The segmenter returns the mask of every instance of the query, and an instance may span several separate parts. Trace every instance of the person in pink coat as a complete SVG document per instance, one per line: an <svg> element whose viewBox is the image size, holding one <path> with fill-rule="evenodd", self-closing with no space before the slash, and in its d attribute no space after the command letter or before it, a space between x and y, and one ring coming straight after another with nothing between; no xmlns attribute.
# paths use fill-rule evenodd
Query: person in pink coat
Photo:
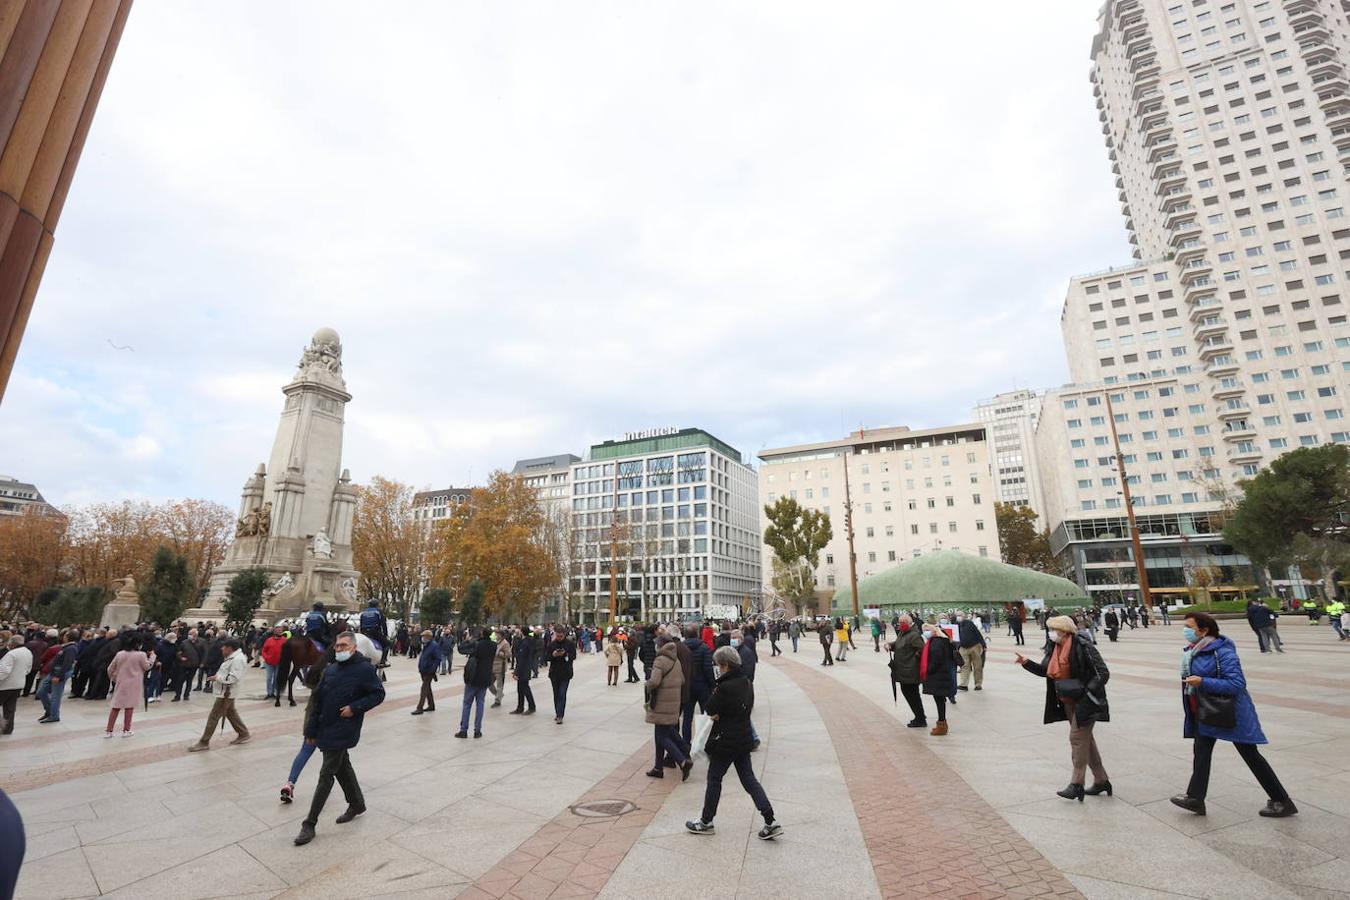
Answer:
<svg viewBox="0 0 1350 900"><path fill-rule="evenodd" d="M108 667L109 680L115 684L111 697L111 706L104 737L111 738L119 709L123 711L123 737L130 737L133 733L131 725L135 706L144 699L144 681L146 673L154 666L155 653L142 650L135 635L129 635L123 639L123 644Z"/></svg>

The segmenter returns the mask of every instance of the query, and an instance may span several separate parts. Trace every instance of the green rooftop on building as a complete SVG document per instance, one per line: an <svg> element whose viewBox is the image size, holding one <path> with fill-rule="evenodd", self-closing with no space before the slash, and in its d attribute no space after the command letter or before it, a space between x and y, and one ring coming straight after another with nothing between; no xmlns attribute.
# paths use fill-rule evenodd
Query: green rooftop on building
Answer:
<svg viewBox="0 0 1350 900"><path fill-rule="evenodd" d="M699 447L709 447L734 460L742 461L743 457L739 451L703 430L695 428L677 429L656 429L650 432L638 432L622 441L608 440L590 447L589 462L668 451L684 450Z"/></svg>
<svg viewBox="0 0 1350 900"><path fill-rule="evenodd" d="M1036 598L1044 600L1048 606L1086 604L1086 594L1074 581L954 550L938 550L902 563L886 571L859 580L860 608L880 608L884 614L907 606L979 608ZM835 592L832 604L835 615L853 614L852 593L847 586Z"/></svg>

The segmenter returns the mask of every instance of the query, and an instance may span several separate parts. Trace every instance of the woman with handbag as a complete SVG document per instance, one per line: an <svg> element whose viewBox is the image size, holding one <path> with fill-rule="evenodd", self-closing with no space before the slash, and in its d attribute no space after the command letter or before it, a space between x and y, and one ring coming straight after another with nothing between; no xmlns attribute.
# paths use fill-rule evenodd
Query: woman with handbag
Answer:
<svg viewBox="0 0 1350 900"><path fill-rule="evenodd" d="M1103 765L1093 732L1095 723L1109 721L1109 710L1105 689L1110 673L1092 641L1080 635L1074 619L1061 615L1050 618L1046 624L1049 641L1042 662L1036 663L1018 654L1014 661L1026 670L1046 680L1045 725L1068 720L1072 765L1071 781L1066 788L1056 792L1058 796L1082 802L1085 795L1113 794L1113 788ZM1090 788L1085 788L1085 774L1090 767L1095 781Z"/></svg>
<svg viewBox="0 0 1350 900"><path fill-rule="evenodd" d="M1267 742L1245 682L1235 643L1220 634L1218 623L1210 614L1197 612L1186 614L1183 631L1187 646L1182 652L1181 671L1183 686L1184 737L1194 739L1192 775L1186 793L1170 798L1173 804L1199 815L1206 815L1205 797L1207 793L1213 749L1218 739L1231 742L1269 797L1268 805L1258 812L1263 817L1288 817L1299 812L1268 762L1256 746Z"/></svg>

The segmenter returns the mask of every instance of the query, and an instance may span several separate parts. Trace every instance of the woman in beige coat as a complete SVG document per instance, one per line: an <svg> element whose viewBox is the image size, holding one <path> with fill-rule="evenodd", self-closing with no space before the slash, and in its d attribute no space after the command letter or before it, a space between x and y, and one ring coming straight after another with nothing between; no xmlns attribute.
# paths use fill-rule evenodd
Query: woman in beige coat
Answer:
<svg viewBox="0 0 1350 900"><path fill-rule="evenodd" d="M657 653L653 664L650 678L645 684L646 698L646 722L655 726L655 767L646 773L649 777L664 778L662 762L668 752L682 770L682 780L687 780L693 765L689 755L690 747L680 735L681 701L684 678L683 671L678 659L675 638L662 633L657 639Z"/></svg>

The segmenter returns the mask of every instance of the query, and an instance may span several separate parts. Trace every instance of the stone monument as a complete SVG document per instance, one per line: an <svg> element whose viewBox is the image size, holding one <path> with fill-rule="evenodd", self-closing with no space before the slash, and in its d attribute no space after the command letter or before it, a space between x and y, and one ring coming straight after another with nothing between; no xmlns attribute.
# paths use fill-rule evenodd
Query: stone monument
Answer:
<svg viewBox="0 0 1350 900"><path fill-rule="evenodd" d="M260 465L243 486L235 537L222 563L213 574L204 606L184 613L185 619L223 619L221 608L229 581L240 572L255 567L267 571L270 584L258 617L272 621L306 612L317 599L329 609L355 611L355 585L360 576L353 567L351 540L356 489L341 461L345 406L351 400L342 374L342 346L336 331L321 327L301 355L294 378L282 390L285 400L269 461Z"/></svg>
<svg viewBox="0 0 1350 900"><path fill-rule="evenodd" d="M122 628L128 626L134 626L139 622L140 612L139 598L134 577L128 574L125 578L114 580L115 598L104 607L99 627L110 627Z"/></svg>

